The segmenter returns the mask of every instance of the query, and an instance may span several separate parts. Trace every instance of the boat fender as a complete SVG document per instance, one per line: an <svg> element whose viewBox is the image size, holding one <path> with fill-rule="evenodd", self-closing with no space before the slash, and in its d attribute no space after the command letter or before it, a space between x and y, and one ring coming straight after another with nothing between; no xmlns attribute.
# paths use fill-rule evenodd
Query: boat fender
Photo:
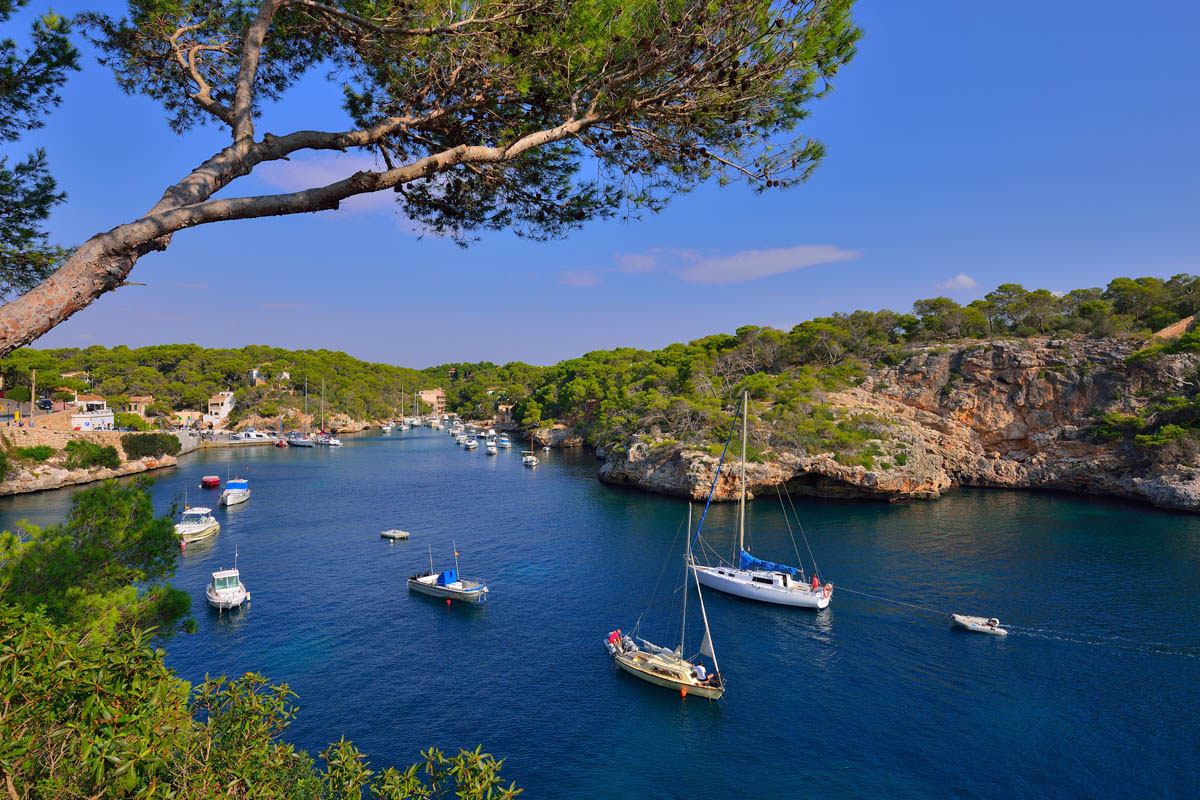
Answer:
<svg viewBox="0 0 1200 800"><path fill-rule="evenodd" d="M833 590L833 585L830 583L825 583L823 589L823 596L827 599L831 597Z"/></svg>

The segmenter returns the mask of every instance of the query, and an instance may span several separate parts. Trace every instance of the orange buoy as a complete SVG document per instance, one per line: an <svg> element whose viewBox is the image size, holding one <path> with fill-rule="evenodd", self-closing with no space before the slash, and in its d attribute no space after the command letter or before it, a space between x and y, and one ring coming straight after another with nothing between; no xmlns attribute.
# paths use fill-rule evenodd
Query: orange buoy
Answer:
<svg viewBox="0 0 1200 800"><path fill-rule="evenodd" d="M680 690L681 697L686 697L687 695L687 691L685 687L681 687Z"/></svg>

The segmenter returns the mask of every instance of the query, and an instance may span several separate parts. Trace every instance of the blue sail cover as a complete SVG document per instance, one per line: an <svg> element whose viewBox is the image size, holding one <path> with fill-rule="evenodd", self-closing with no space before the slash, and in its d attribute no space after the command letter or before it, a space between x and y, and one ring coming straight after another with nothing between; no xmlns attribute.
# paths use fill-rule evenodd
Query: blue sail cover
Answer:
<svg viewBox="0 0 1200 800"><path fill-rule="evenodd" d="M752 570L774 571L788 573L794 576L798 576L799 572L798 568L787 565L762 560L752 556L743 549L740 554L739 565L741 570Z"/></svg>
<svg viewBox="0 0 1200 800"><path fill-rule="evenodd" d="M443 572L437 577L437 584L443 586L453 583L458 580L456 569L451 569Z"/></svg>

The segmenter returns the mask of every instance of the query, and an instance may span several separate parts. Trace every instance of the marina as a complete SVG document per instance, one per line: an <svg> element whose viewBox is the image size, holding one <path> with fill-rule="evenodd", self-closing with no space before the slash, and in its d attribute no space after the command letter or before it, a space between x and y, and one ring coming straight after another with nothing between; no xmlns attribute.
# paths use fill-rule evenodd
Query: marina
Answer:
<svg viewBox="0 0 1200 800"><path fill-rule="evenodd" d="M704 591L708 621L728 686L719 702L650 685L618 668L600 640L646 613L640 636L664 646L678 643L685 524L681 500L600 485L590 450L560 450L536 471L522 468L518 450L465 456L444 433L422 427L345 436L343 448L249 449L237 455L253 477L254 501L214 512L221 534L182 553L174 583L191 594L198 630L167 642L167 663L186 680L256 671L291 686L301 707L288 739L315 753L344 733L378 765L407 764L423 746L483 747L506 758L505 773L534 797L611 796L616 772L622 792L675 797L736 796L744 790L746 763L730 763L729 751L789 767L755 774L757 791L790 794L800 784L833 796L1023 795L1054 779L1066 794L1094 796L1115 782L1177 797L1190 793L1199 762L1190 709L1180 705L1200 671L1200 637L1190 623L1200 567L1200 520L1125 503L1020 492L961 491L929 504L897 505L795 499L821 562L843 586L936 608L990 613L1002 619L1008 636L958 634L941 618L849 593L824 611L792 609ZM439 570L452 565L452 539L466 574L484 577L491 590L487 603L451 603L405 591L408 577L429 568L429 543ZM226 453L201 451L160 472L153 496L161 514L208 474L224 474ZM208 613L205 591L214 574L234 562L252 566L253 602L235 613ZM757 554L789 553L791 544L777 499L765 497L745 507ZM21 518L45 525L65 515L70 489L0 500L0 522L9 530ZM998 774L937 757L947 739L972 752L1003 752L1023 767ZM704 538L721 550L736 536L737 504L713 504L704 525ZM765 708L817 723L791 726L785 738L761 725ZM412 708L445 709L437 736L408 722ZM1143 605L1124 603L1127 574L1145 575ZM414 532L411 541L384 547L377 532L399 528ZM1104 631L1080 631L1080 618L1105 619ZM689 628L700 625L694 595L689 601ZM699 648L701 631L690 631L686 654ZM646 603L662 572L662 583L649 610Z"/></svg>

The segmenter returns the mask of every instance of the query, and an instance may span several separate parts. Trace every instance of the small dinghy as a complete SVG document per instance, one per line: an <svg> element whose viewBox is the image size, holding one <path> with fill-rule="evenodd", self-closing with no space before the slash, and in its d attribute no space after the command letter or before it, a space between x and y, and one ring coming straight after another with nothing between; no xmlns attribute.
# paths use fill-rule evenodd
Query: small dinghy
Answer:
<svg viewBox="0 0 1200 800"><path fill-rule="evenodd" d="M410 536L409 532L396 529L387 530L381 531L380 536L387 539L394 540L407 540Z"/></svg>
<svg viewBox="0 0 1200 800"><path fill-rule="evenodd" d="M215 475L209 475L201 477L201 487L206 489L217 488L220 486L221 480L219 476Z"/></svg>
<svg viewBox="0 0 1200 800"><path fill-rule="evenodd" d="M1008 631L1000 627L1000 621L996 618L986 618L975 616L951 614L952 626L960 627L969 631L994 635L1007 635Z"/></svg>

